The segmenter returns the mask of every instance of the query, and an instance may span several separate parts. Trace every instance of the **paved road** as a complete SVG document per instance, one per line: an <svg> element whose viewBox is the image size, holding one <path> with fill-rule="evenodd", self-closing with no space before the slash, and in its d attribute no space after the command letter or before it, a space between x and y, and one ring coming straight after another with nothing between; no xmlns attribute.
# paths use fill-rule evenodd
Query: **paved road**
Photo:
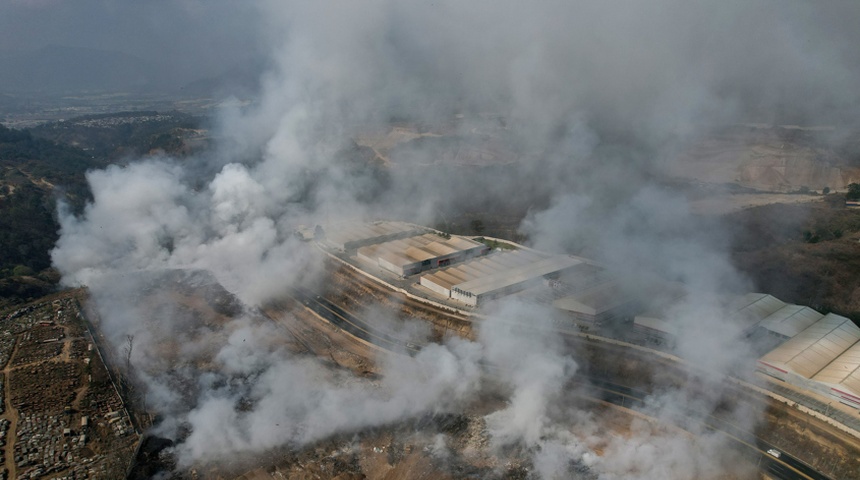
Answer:
<svg viewBox="0 0 860 480"><path fill-rule="evenodd" d="M363 340L386 350L413 355L420 351L420 346L396 338L371 326L366 322L323 297L301 288L296 288L290 293L294 298L319 315L334 325Z"/></svg>
<svg viewBox="0 0 860 480"><path fill-rule="evenodd" d="M693 418L701 418L706 427L723 433L756 460L760 469L779 479L790 480L800 479L811 480L830 480L830 478L798 459L781 451L779 459L769 455L767 451L776 447L751 433L712 415L690 411L686 413ZM404 341L372 327L366 322L323 297L305 289L297 288L291 292L292 296L319 315L338 327L359 338L386 350L413 355L420 351L420 346ZM644 406L645 392L611 382L601 377L590 376L589 380L591 384L601 390L601 399L605 401L635 410Z"/></svg>
<svg viewBox="0 0 860 480"><path fill-rule="evenodd" d="M707 428L721 432L731 439L754 459L762 470L779 479L798 479L829 480L830 478L802 461L780 450L780 458L775 458L766 452L771 449L779 451L775 446L757 437L750 432L712 415L694 411L687 411L687 416L693 418L701 418ZM648 394L641 391L617 384L600 377L590 376L590 383L601 390L602 399L611 403L635 410L644 406L644 400Z"/></svg>

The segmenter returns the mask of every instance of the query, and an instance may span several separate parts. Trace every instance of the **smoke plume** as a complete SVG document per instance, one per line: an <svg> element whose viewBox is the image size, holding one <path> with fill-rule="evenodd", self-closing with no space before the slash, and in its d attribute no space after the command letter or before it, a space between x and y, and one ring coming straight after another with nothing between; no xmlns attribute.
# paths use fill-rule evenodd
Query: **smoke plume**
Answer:
<svg viewBox="0 0 860 480"><path fill-rule="evenodd" d="M625 279L624 288L634 291L654 276L684 284L689 295L670 312L680 324L679 353L721 375L753 355L738 337L741 327L727 322L715 295L749 287L728 261L729 228L692 215L685 198L659 181L681 146L714 126L741 123L856 124L860 73L856 3L712 1L508 1L331 1L311 2L256 1L272 67L260 80L260 96L248 107L226 110L214 121L218 148L191 159L151 157L87 174L94 198L79 217L60 207L62 231L52 258L67 285L89 285L107 338L120 348L127 335L134 335L133 363L146 385L147 404L164 416L158 433L190 432L177 448L182 465L286 446L299 446L335 433L390 423L419 413L460 409L485 389L485 364L496 365L492 381L508 389L508 406L485 417L495 449L517 444L529 450L538 476L564 478L574 465L587 467L603 478L705 478L728 470L732 453L720 438L692 425L699 442L636 420L629 435L604 438L589 414L569 405L566 398L583 367L551 333L526 336L509 326L546 322L554 313L522 302L501 302L489 311L475 342L453 338L429 346L411 360L381 356L382 379L370 382L289 353L276 341L275 327L248 310L216 326L199 322L169 292L161 294L159 311L147 310L137 301L169 272L190 277L203 270L252 308L295 286L314 286L320 277L321 258L292 234L299 225L327 224L349 219L397 218L430 225L440 213L475 208L494 213L513 205L528 211L520 230L535 248L591 256ZM440 155L420 142L400 151L399 163L389 168L354 160L367 152L354 143L359 136L405 122L457 138L489 138L502 142L511 159L501 168L454 165L420 168ZM654 417L679 423L677 411L714 409L721 394L695 400L682 388L657 393L646 402ZM757 412L734 412L748 425L756 422ZM213 358L203 374L194 361Z"/></svg>

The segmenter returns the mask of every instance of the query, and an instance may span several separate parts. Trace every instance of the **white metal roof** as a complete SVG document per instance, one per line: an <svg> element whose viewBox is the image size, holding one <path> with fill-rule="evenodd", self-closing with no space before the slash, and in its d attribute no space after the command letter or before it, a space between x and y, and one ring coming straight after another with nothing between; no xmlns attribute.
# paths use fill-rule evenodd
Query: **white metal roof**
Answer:
<svg viewBox="0 0 860 480"><path fill-rule="evenodd" d="M672 322L660 318L644 315L634 317L634 326L642 327L671 335L677 335L677 326Z"/></svg>
<svg viewBox="0 0 860 480"><path fill-rule="evenodd" d="M376 256L382 258L396 266L401 267L415 263L451 254L460 251L483 247L480 243L461 237L453 237L447 239L433 233L429 233L384 242L360 248L359 251L364 255L370 257Z"/></svg>
<svg viewBox="0 0 860 480"><path fill-rule="evenodd" d="M788 305L776 311L762 320L760 326L768 330L786 337L793 337L801 332L821 319L824 315L806 306L792 305Z"/></svg>
<svg viewBox="0 0 860 480"><path fill-rule="evenodd" d="M350 242L369 240L394 234L417 231L421 228L403 222L389 221L382 221L371 223L356 223L336 225L330 228L326 229L326 239L328 242L342 246Z"/></svg>
<svg viewBox="0 0 860 480"><path fill-rule="evenodd" d="M480 295L496 291L534 279L580 264L581 260L569 256L559 255L495 274L482 277L459 284L456 288L476 295Z"/></svg>
<svg viewBox="0 0 860 480"><path fill-rule="evenodd" d="M762 320L788 305L786 303L770 295L761 293L749 293L740 298L733 306L737 309L733 317L752 322L757 322Z"/></svg>
<svg viewBox="0 0 860 480"><path fill-rule="evenodd" d="M812 380L826 384L837 385L842 389L855 396L860 397L860 343L859 341L814 376Z"/></svg>
<svg viewBox="0 0 860 480"><path fill-rule="evenodd" d="M776 348L761 358L762 362L791 371L809 380L819 373L860 340L860 329L847 318L832 314L828 314L814 324Z"/></svg>
<svg viewBox="0 0 860 480"><path fill-rule="evenodd" d="M619 291L618 285L612 282L607 282L589 289L581 291L554 301L553 306L560 309L590 315L596 315L629 301L629 298L623 295Z"/></svg>

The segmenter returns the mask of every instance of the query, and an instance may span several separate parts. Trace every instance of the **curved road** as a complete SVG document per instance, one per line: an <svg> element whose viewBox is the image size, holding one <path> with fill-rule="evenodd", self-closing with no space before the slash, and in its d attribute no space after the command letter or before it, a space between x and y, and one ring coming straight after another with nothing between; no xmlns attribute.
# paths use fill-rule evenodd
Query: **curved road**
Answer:
<svg viewBox="0 0 860 480"><path fill-rule="evenodd" d="M776 478L787 480L801 479L810 480L832 480L804 462L781 451L778 458L767 453L770 449L777 450L775 446L732 424L709 414L688 410L687 415L696 418L701 418L707 428L720 432L729 438L741 449L757 461L759 469ZM366 322L340 307L324 297L302 288L296 288L289 293L303 305L331 323L354 336L383 349L397 353L415 355L421 347L394 337L371 326ZM587 376L589 382L601 392L601 400L635 410L644 406L647 393L595 376Z"/></svg>

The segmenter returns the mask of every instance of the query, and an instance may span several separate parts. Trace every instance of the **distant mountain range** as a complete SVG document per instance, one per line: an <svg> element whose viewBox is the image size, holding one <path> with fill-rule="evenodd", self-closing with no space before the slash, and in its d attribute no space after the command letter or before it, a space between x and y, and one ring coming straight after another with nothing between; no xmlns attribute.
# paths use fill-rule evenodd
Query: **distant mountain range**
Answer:
<svg viewBox="0 0 860 480"><path fill-rule="evenodd" d="M32 52L11 54L0 58L0 91L15 92L39 92L52 93L112 91L137 91L146 89L152 85L151 70L142 59L124 53L76 47L55 46L51 45Z"/></svg>
<svg viewBox="0 0 860 480"><path fill-rule="evenodd" d="M255 91L261 69L259 65L233 66L220 75L196 80L184 85L173 83L172 76L159 71L157 67L136 56L120 52L88 48L52 45L30 52L0 52L0 93L36 93L59 94L114 92L159 92L189 95L206 95L237 91L243 93Z"/></svg>

